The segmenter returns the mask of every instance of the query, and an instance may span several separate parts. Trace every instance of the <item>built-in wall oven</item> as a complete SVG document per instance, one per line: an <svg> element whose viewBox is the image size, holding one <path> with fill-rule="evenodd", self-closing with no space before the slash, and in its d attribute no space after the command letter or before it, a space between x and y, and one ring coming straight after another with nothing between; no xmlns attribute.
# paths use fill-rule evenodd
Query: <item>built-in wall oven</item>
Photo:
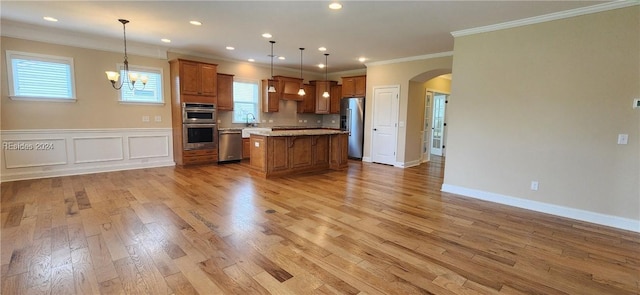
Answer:
<svg viewBox="0 0 640 295"><path fill-rule="evenodd" d="M218 145L218 131L216 121L216 108L215 104L199 103L182 103L183 127L183 149L186 150L209 149L217 149Z"/></svg>

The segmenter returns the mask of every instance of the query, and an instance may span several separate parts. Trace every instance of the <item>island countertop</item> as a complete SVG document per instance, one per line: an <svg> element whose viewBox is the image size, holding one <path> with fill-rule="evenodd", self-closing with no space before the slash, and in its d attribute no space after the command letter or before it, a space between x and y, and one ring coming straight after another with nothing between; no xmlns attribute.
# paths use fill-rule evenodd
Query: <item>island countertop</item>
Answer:
<svg viewBox="0 0 640 295"><path fill-rule="evenodd" d="M283 130L261 131L253 131L252 134L263 136L271 137L292 136L306 136L325 135L348 134L348 131L335 130L329 129L303 129L299 130Z"/></svg>

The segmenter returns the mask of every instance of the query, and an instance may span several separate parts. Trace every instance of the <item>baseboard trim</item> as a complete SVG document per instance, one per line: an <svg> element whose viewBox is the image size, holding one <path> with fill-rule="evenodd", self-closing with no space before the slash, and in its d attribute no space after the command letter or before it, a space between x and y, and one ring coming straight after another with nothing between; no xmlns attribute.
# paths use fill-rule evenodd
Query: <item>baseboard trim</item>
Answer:
<svg viewBox="0 0 640 295"><path fill-rule="evenodd" d="M36 179L65 176L89 174L97 173L118 171L138 169L164 167L175 166L175 162L171 161L162 161L160 162L136 163L132 163L117 165L110 165L106 166L104 165L89 167L78 167L69 169L46 171L32 171L12 174L2 178L2 182Z"/></svg>
<svg viewBox="0 0 640 295"><path fill-rule="evenodd" d="M415 161L403 162L396 162L395 167L404 168L414 167L419 165L421 164L421 160L413 160Z"/></svg>
<svg viewBox="0 0 640 295"><path fill-rule="evenodd" d="M551 204L529 200L478 190L447 184L442 184L441 191L454 194L515 207L521 208L534 211L592 223L635 232L640 232L640 220L636 220L625 218L594 212Z"/></svg>

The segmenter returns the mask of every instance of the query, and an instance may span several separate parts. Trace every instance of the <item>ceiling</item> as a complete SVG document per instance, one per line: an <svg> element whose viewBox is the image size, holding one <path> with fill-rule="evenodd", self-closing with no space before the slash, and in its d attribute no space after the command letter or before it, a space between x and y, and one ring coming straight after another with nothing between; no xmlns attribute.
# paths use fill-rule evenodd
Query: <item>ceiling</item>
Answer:
<svg viewBox="0 0 640 295"><path fill-rule="evenodd" d="M122 17L131 21L127 26L127 40L162 47L172 51L243 61L253 57L256 63L269 64L270 43L260 35L267 32L273 35L275 55L284 56L285 60L275 60L274 65L280 67L300 68L300 47L304 47L304 71L324 73L317 65L324 62L324 55L317 48L327 47L329 72L363 69L365 65L358 61L358 57L366 57L368 63L452 51L454 45L450 32L490 25L598 4L604 1L342 1L343 7L340 11L328 9L329 1L41 1L2 1L0 3L0 15L3 20L111 38L122 41L122 26L117 20ZM44 15L58 18L57 23L43 20ZM203 25L197 26L189 24L189 20L199 20ZM233 51L225 50L226 45L236 47ZM162 38L171 39L169 44L161 42Z"/></svg>

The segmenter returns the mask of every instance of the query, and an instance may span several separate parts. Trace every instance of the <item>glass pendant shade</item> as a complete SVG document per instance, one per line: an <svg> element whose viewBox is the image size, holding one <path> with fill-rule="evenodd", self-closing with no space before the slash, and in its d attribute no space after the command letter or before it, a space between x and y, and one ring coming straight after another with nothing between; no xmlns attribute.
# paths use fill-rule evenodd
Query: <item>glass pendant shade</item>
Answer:
<svg viewBox="0 0 640 295"><path fill-rule="evenodd" d="M331 97L328 91L329 83L328 78L328 74L327 69L328 65L327 60L328 62L328 53L325 53L325 67L324 65L325 71L325 90L322 95L322 97L327 98Z"/></svg>

